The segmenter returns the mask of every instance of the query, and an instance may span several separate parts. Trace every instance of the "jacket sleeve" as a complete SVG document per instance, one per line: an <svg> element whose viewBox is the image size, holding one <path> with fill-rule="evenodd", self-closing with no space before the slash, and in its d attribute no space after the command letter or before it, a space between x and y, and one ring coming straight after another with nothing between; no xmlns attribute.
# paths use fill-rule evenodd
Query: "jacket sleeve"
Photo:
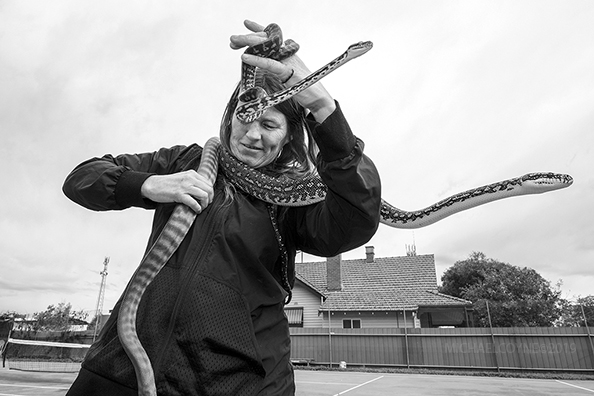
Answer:
<svg viewBox="0 0 594 396"><path fill-rule="evenodd" d="M294 208L287 213L288 231L296 249L320 256L332 256L355 248L369 241L376 231L379 223L381 196L381 182L377 171L372 161L363 154L364 143L354 136L337 102L337 109L321 124L309 120L314 137L320 149L318 171L328 190L325 200L319 203L300 208Z"/></svg>
<svg viewBox="0 0 594 396"><path fill-rule="evenodd" d="M181 167L181 161L190 150L196 147L175 146L171 148L164 148L152 153L112 155L105 155L100 158L93 158L78 165L67 177L62 188L65 195L74 202L86 208L97 211L120 210L134 206L153 210L157 203L142 197L140 190L141 186L148 177L155 174L169 174L179 171Z"/></svg>

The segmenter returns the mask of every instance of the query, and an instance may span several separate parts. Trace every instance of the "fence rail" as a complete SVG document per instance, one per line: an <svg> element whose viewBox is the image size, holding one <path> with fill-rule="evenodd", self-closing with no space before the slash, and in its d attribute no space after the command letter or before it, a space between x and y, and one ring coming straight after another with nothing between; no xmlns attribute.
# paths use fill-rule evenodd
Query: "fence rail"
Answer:
<svg viewBox="0 0 594 396"><path fill-rule="evenodd" d="M508 328L404 329L400 328L382 329L341 329L315 328L291 328L292 356L296 359L312 359L316 364L336 365L341 361L351 365L366 366L456 368L506 370L513 370L594 372L594 348L592 344L592 336L587 328L571 327L562 328Z"/></svg>

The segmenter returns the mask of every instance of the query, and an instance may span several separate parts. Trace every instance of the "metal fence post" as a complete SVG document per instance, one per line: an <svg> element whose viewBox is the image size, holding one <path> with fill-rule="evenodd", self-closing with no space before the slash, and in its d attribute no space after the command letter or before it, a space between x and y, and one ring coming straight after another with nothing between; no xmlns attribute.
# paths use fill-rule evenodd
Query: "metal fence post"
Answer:
<svg viewBox="0 0 594 396"><path fill-rule="evenodd" d="M405 341L406 360L407 368L410 368L409 347L408 341L407 326L406 309L404 308L403 307L404 321Z"/></svg>
<svg viewBox="0 0 594 396"><path fill-rule="evenodd" d="M333 360L332 351L332 336L331 317L331 310L329 307L328 312L328 318L329 330L328 335L329 355L329 367L332 368L332 358Z"/></svg>
<svg viewBox="0 0 594 396"><path fill-rule="evenodd" d="M590 332L585 313L583 306L583 304L580 304L580 306L585 325L587 332L588 337L592 352L592 356L593 362L592 360L593 366L594 369L594 344L592 340L592 336Z"/></svg>
<svg viewBox="0 0 594 396"><path fill-rule="evenodd" d="M497 352L496 349L495 338L492 325L489 307L488 300L485 300L486 304L487 312L488 317L491 336L493 346L493 350L495 362L498 373L500 372L500 368L498 362Z"/></svg>

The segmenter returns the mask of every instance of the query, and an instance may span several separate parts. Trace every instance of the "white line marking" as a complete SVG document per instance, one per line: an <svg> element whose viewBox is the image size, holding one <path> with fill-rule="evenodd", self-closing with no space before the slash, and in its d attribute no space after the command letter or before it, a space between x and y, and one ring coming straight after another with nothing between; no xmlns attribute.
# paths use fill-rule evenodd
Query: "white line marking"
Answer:
<svg viewBox="0 0 594 396"><path fill-rule="evenodd" d="M28 385L20 384L16 384L0 383L0 386L15 387L29 388L44 389L49 389L64 390L69 389L65 387L61 387L41 386Z"/></svg>
<svg viewBox="0 0 594 396"><path fill-rule="evenodd" d="M570 386L577 388L594 393L594 390L582 387L568 383L564 382L565 381L556 380L556 382Z"/></svg>
<svg viewBox="0 0 594 396"><path fill-rule="evenodd" d="M346 393L350 391L358 388L368 384L372 382L376 381L384 377L385 376L381 376L374 379L370 380L366 382L353 387L339 393L334 395L334 396L338 396Z"/></svg>
<svg viewBox="0 0 594 396"><path fill-rule="evenodd" d="M300 384L304 384L323 385L344 385L342 386L349 385L356 385L359 383L355 383L335 382L324 382L304 381L296 381L296 383Z"/></svg>

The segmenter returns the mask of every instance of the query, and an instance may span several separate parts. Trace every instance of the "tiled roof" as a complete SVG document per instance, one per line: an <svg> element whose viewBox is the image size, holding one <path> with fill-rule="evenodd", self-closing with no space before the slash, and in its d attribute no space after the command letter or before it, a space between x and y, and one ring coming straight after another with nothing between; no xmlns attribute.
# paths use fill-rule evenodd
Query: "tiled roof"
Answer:
<svg viewBox="0 0 594 396"><path fill-rule="evenodd" d="M341 260L342 291L328 291L326 279L326 262L296 263L297 278L327 297L321 309L349 311L359 310L364 311L400 310L404 309L413 310L423 306L439 306L460 307L470 305L470 301L438 293L434 259L434 255L418 255L397 257L377 258L371 263L367 263L365 259L347 260Z"/></svg>

